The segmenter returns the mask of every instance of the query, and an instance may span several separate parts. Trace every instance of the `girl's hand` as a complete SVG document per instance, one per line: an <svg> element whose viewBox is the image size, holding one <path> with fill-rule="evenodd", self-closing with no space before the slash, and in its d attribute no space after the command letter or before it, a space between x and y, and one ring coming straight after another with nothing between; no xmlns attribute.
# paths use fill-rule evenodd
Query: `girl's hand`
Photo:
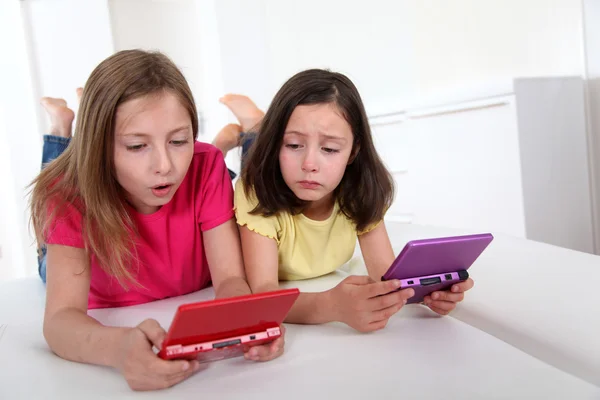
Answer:
<svg viewBox="0 0 600 400"><path fill-rule="evenodd" d="M155 320L147 319L134 328L130 329L123 337L120 344L118 361L116 366L124 376L129 386L134 390L151 390L167 388L173 386L189 377L199 369L200 365L197 361L175 360L170 361L160 359L152 350L153 345L160 349L166 334L165 330Z"/></svg>
<svg viewBox="0 0 600 400"><path fill-rule="evenodd" d="M470 277L468 280L453 285L450 291L436 291L425 297L423 302L433 311L441 315L446 315L456 308L458 302L461 302L464 298L464 292L470 289L474 286L474 282Z"/></svg>
<svg viewBox="0 0 600 400"><path fill-rule="evenodd" d="M367 276L351 276L345 279L329 292L331 297L330 301L335 320L343 322L361 332L369 332L384 328L387 324L389 318L401 309L410 297L414 296L414 290L410 288L396 291L399 287L400 281L394 280L381 282L377 282Z"/></svg>
<svg viewBox="0 0 600 400"><path fill-rule="evenodd" d="M284 351L285 339L284 340L285 332L285 328L282 324L280 327L281 332L281 336L274 341L270 343L251 347L245 351L244 357L248 360L259 361L268 361L278 357L282 355Z"/></svg>

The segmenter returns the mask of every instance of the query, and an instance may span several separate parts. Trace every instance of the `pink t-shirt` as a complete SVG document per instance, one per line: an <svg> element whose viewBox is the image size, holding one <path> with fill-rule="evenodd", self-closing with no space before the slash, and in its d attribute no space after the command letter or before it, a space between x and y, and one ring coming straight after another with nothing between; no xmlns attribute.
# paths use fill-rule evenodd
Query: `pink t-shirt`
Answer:
<svg viewBox="0 0 600 400"><path fill-rule="evenodd" d="M144 215L129 207L130 213L140 235L137 241L137 252L140 260L139 271L136 264L131 269L140 286L128 285L128 289L124 289L117 280L104 272L92 254L91 261L91 278L88 308L119 307L133 305L185 294L199 290L209 285L211 279L204 248L202 233L218 226L233 218L233 188L221 151L206 143L196 142L192 162L184 179L171 201L152 214ZM70 204L63 214L52 223L46 243L84 248L82 232L82 215Z"/></svg>

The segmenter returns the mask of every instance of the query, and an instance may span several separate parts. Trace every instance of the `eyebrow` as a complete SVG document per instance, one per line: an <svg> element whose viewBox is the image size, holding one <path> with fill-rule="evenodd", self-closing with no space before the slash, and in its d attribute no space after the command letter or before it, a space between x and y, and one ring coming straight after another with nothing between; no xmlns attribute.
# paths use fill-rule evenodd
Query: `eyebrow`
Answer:
<svg viewBox="0 0 600 400"><path fill-rule="evenodd" d="M319 135L327 139L340 141L347 142L347 139L339 136L329 135L325 134L321 134ZM284 135L289 134L293 134L306 137L308 135L304 133L291 130L293 131L286 131L285 130Z"/></svg>
<svg viewBox="0 0 600 400"><path fill-rule="evenodd" d="M149 134L140 132L133 132L129 133L121 134L121 136L128 136L145 137L150 136ZM190 125L185 125L187 126L182 126L174 129L168 132L167 135L171 135L173 134L181 131L190 129Z"/></svg>

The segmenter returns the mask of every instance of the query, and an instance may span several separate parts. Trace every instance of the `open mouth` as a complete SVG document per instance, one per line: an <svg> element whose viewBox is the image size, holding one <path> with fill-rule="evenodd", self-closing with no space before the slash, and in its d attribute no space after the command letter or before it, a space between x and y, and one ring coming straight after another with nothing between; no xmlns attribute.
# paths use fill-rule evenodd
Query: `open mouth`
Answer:
<svg viewBox="0 0 600 400"><path fill-rule="evenodd" d="M154 187L151 189L153 194L158 197L163 197L169 194L173 186L173 184L162 184L164 185L159 185Z"/></svg>

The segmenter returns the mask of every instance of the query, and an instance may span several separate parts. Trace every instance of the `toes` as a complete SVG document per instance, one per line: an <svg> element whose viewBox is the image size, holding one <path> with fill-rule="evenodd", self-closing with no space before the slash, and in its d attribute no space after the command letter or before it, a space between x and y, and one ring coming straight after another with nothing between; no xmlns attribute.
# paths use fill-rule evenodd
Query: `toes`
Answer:
<svg viewBox="0 0 600 400"><path fill-rule="evenodd" d="M82 87L78 87L76 90L77 98L78 101L81 101L81 98L83 93L83 89Z"/></svg>
<svg viewBox="0 0 600 400"><path fill-rule="evenodd" d="M41 98L41 102L44 107L51 108L66 107L67 105L66 101L64 99L58 98L46 97Z"/></svg>

